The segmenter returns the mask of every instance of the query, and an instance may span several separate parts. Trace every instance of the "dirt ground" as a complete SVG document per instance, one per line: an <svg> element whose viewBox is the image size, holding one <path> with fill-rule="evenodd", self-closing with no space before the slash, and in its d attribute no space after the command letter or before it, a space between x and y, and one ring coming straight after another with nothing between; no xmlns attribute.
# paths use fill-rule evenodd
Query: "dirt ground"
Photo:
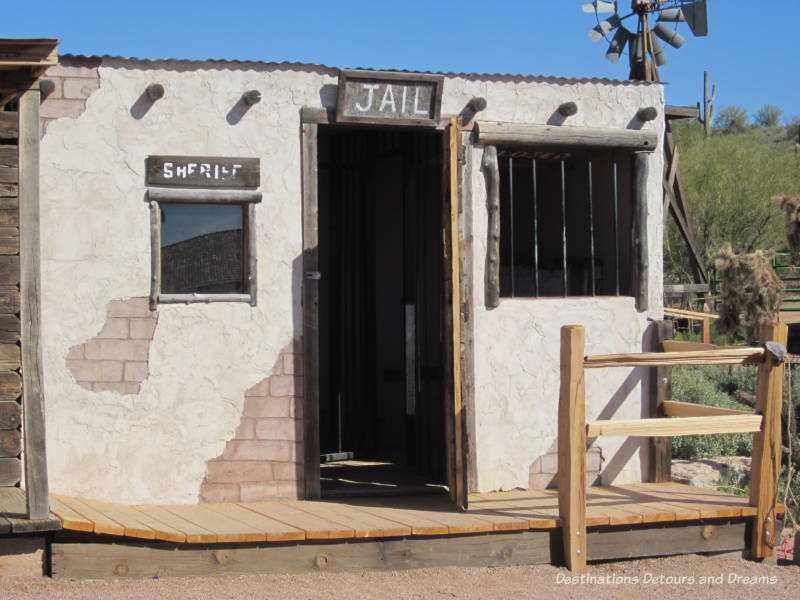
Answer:
<svg viewBox="0 0 800 600"><path fill-rule="evenodd" d="M562 568L545 565L526 567L484 568L450 568L379 572L321 573L298 575L264 575L214 578L184 578L145 580L59 580L0 577L0 599L88 599L117 600L136 598L181 600L238 599L334 599L339 600L384 598L419 599L463 598L484 600L537 597L544 598L638 599L645 598L673 600L687 598L722 599L799 599L800 595L800 566L757 563L732 555L710 557L691 555L667 558L607 563L591 566L583 580Z"/></svg>

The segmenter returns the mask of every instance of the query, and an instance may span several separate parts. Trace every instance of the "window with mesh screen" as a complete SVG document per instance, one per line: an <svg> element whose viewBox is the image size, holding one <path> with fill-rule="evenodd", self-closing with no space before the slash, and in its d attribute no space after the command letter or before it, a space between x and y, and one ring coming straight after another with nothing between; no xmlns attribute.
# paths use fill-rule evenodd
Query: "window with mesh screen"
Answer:
<svg viewBox="0 0 800 600"><path fill-rule="evenodd" d="M242 204L197 204L160 202L160 276L162 294L247 294L247 277L246 210Z"/></svg>

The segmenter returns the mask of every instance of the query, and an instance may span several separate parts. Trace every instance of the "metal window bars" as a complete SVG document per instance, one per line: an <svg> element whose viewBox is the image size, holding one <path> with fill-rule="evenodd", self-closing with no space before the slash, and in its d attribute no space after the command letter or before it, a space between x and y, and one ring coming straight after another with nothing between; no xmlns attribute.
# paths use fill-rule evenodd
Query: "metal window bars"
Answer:
<svg viewBox="0 0 800 600"><path fill-rule="evenodd" d="M518 294L518 265L516 261L516 233L521 225L515 217L515 202L519 200L515 193L515 160L530 158L532 221L531 225L533 252L532 276L534 297L552 294L542 294L540 275L541 241L541 226L549 223L542 224L540 216L541 198L538 156L535 150L520 151L508 149L500 152L507 157L507 194L509 222L507 228L509 237L507 257L505 261L510 281L510 297L523 297ZM567 227L567 204L568 192L567 165L569 160L579 164L580 159L563 154L548 153L545 158L558 160L561 238L561 280L563 296L567 297L570 291L569 284L568 247L569 237L582 235L580 231L575 231ZM588 229L585 233L588 239L590 281L587 288L592 297L597 295L597 268L595 214L595 164L592 152L587 152L583 160L587 179L586 198ZM620 295L620 246L619 242L620 222L620 191L619 180L620 172L617 153L613 152L610 157L611 167L613 214L614 277L613 284L614 295Z"/></svg>

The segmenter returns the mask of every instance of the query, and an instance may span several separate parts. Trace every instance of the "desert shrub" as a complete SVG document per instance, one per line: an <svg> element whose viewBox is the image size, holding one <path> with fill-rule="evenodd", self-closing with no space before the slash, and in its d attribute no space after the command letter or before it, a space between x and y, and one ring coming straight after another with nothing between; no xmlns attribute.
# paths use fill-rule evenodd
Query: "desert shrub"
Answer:
<svg viewBox="0 0 800 600"><path fill-rule="evenodd" d="M756 390L757 374L757 367L754 365L715 365L704 368L704 372L707 378L714 383L715 386L726 394L733 399L736 391L740 391L755 395ZM734 405L725 407L744 410L746 407L732 400Z"/></svg>
<svg viewBox="0 0 800 600"><path fill-rule="evenodd" d="M672 392L674 400L679 401L742 410L747 408L733 399L732 394L725 389L743 389L730 387L740 382L749 389L754 389L755 381L751 382L747 381L748 377L756 378L755 367L742 367L731 369L726 365L716 366L690 366L674 368L672 379Z"/></svg>
<svg viewBox="0 0 800 600"><path fill-rule="evenodd" d="M748 407L736 401L734 396L737 391L754 394L757 386L757 366L746 366L715 365L711 366L691 366L674 368L672 373L672 391L674 400L742 410L752 410ZM673 437L673 458L683 459L712 458L720 456L751 456L753 435L748 433L690 436ZM783 456L779 484L778 501L783 502L785 496L788 519L793 518L795 523L800 523L800 473L794 471L789 492L785 493L788 470ZM800 409L800 366L788 364L788 376L795 417ZM731 488L720 489L727 493L745 493L749 488L749 482L744 478L736 478L735 474L720 483ZM739 488L744 492L738 492L733 488Z"/></svg>
<svg viewBox="0 0 800 600"><path fill-rule="evenodd" d="M783 114L783 111L779 108L771 104L767 104L758 110L754 118L756 124L763 127L774 127L778 125Z"/></svg>
<svg viewBox="0 0 800 600"><path fill-rule="evenodd" d="M748 121L748 116L747 112L744 108L735 106L727 106L720 109L713 123L715 128L726 133L742 132L746 129Z"/></svg>
<svg viewBox="0 0 800 600"><path fill-rule="evenodd" d="M747 408L737 402L721 388L721 383L729 384L736 379L745 380L749 374L745 367L739 372L727 373L727 366L719 367L682 367L673 369L672 384L673 400L741 410ZM673 458L688 459L723 456L750 456L752 449L752 434L742 433L689 436L674 437L672 446Z"/></svg>
<svg viewBox="0 0 800 600"><path fill-rule="evenodd" d="M738 433L731 434L704 435L692 436L681 436L673 438L672 454L674 458L681 459L712 458L722 456L750 456L752 449L752 434Z"/></svg>
<svg viewBox="0 0 800 600"><path fill-rule="evenodd" d="M680 162L685 190L701 258L706 267L710 267L715 254L725 242L730 242L735 253L752 253L759 249L784 249L786 244L784 229L785 217L769 198L776 195L800 196L800 170L797 166L798 156L794 144L797 139L797 127L789 128L791 141L787 141L787 130L783 128L748 128L746 133L704 137L702 127L685 122L673 123L676 140L680 149ZM664 242L665 277L667 282L682 283L694 280L684 238L672 218L667 221Z"/></svg>

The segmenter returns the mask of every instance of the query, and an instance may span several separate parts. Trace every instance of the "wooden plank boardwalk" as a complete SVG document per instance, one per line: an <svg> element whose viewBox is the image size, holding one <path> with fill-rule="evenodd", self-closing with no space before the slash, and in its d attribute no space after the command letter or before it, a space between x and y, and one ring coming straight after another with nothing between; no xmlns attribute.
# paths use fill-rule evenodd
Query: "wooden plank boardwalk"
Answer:
<svg viewBox="0 0 800 600"><path fill-rule="evenodd" d="M64 530L140 539L192 544L262 543L313 540L339 541L540 530L551 530L559 527L557 491L551 490L471 494L468 512L457 511L445 496L361 498L332 501L288 501L185 505L123 505L51 494L51 510L60 520ZM757 513L746 498L677 483L641 484L587 488L587 526L592 527L675 523L720 518L752 517Z"/></svg>
<svg viewBox="0 0 800 600"><path fill-rule="evenodd" d="M50 518L31 520L27 518L27 511L25 491L16 487L0 487L0 535L27 534L58 530L62 527L58 518L51 514Z"/></svg>

